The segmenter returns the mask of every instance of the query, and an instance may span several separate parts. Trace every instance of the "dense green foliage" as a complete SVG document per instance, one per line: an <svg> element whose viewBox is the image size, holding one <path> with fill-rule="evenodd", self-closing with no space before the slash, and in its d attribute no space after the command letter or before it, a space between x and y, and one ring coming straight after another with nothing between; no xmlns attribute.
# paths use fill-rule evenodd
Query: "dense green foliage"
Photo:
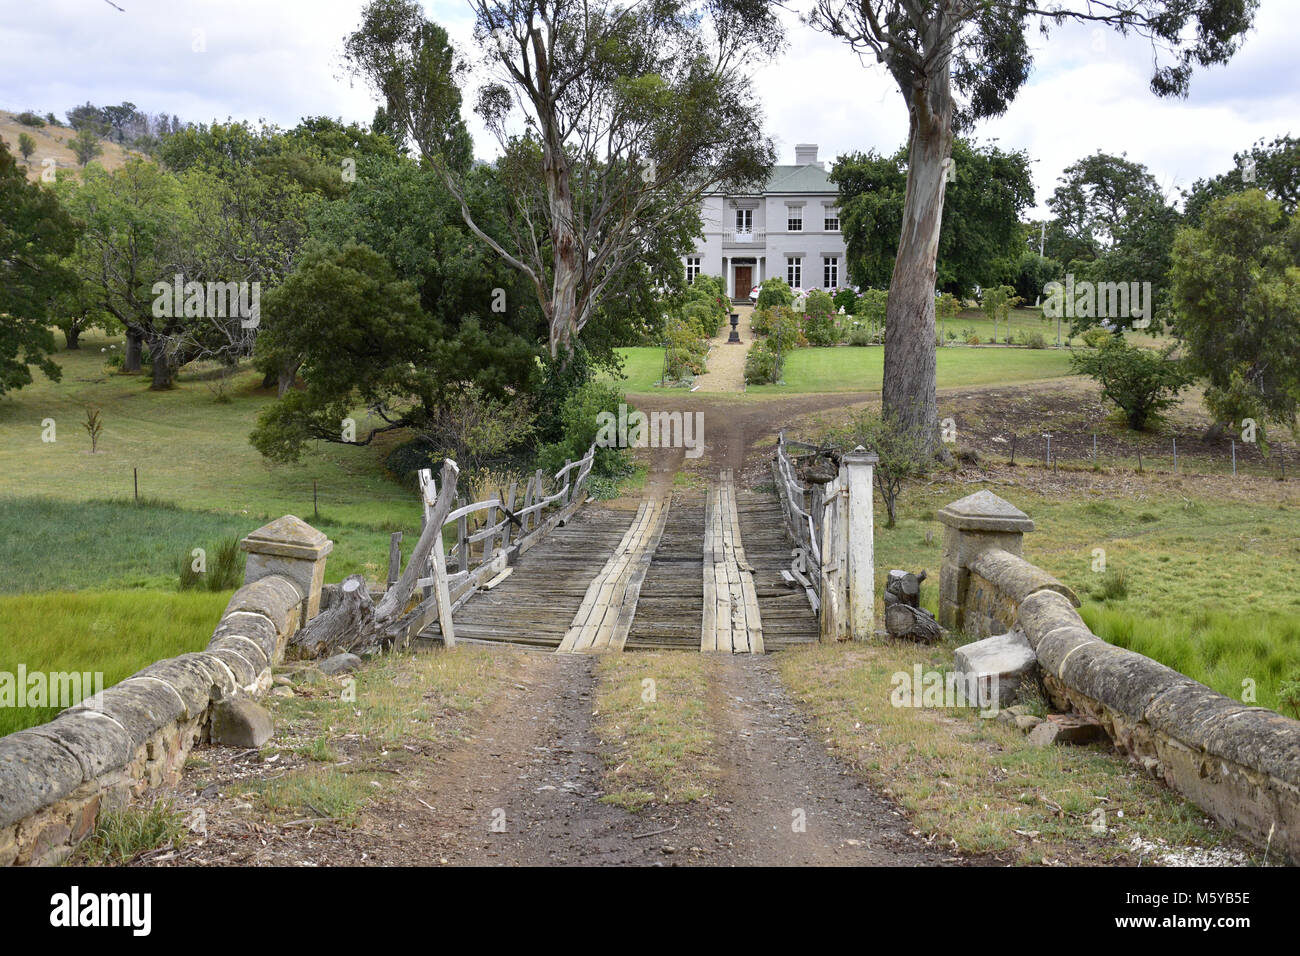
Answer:
<svg viewBox="0 0 1300 956"><path fill-rule="evenodd" d="M1201 213L1201 227L1181 229L1174 244L1173 297L1177 314L1175 329L1186 343L1188 366L1208 380L1205 403L1220 423L1238 423L1249 417L1256 420L1263 441L1265 421L1294 426L1300 397L1300 227L1300 213L1287 213L1282 204L1256 189L1211 201Z"/></svg>
<svg viewBox="0 0 1300 956"><path fill-rule="evenodd" d="M1160 412L1176 403L1179 392L1191 382L1192 376L1182 362L1171 357L1172 347L1161 353L1131 345L1121 336L1112 336L1097 349L1077 352L1071 356L1071 371L1091 376L1101 386L1102 394L1122 410L1129 428L1141 431L1157 419Z"/></svg>
<svg viewBox="0 0 1300 956"><path fill-rule="evenodd" d="M961 296L969 295L976 286L1010 279L1017 268L1023 240L1018 215L1034 201L1028 155L1019 151L1005 152L993 145L983 146L958 138L952 145L953 179L946 186L937 265L937 288ZM841 222L847 248L848 272L855 285L889 288L897 254L907 183L907 151L904 147L889 157L873 152L844 155L836 162L830 178L838 187Z"/></svg>
<svg viewBox="0 0 1300 956"><path fill-rule="evenodd" d="M61 372L50 357L56 347L50 328L57 314L51 308L56 299L75 288L76 279L61 263L73 249L77 234L77 224L50 191L28 180L5 145L0 142L0 316L4 317L0 325L0 395L32 383L30 367L39 368L46 376L57 380Z"/></svg>

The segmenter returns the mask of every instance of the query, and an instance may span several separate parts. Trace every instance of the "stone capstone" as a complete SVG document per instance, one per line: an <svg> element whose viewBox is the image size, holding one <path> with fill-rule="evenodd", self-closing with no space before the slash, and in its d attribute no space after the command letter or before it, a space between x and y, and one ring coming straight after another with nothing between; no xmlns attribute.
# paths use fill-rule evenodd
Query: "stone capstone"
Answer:
<svg viewBox="0 0 1300 956"><path fill-rule="evenodd" d="M996 688L998 707L1005 707L1014 703L1024 682L1034 680L1037 672L1037 659L1024 636L1016 632L1008 632L959 647L954 653L954 669L960 673L973 676L979 683L982 694L984 687Z"/></svg>
<svg viewBox="0 0 1300 956"><path fill-rule="evenodd" d="M213 706L211 733L212 742L219 745L244 748L259 748L270 739L273 733L273 723L270 714L259 705L244 697L223 699Z"/></svg>

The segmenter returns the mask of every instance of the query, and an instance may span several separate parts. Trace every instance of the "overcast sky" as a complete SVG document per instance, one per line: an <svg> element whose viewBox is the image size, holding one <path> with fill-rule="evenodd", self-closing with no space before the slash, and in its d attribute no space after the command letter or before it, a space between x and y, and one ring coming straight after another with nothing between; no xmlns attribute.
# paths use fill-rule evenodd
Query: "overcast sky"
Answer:
<svg viewBox="0 0 1300 956"><path fill-rule="evenodd" d="M0 108L63 112L87 100L99 105L130 101L146 111L175 113L184 120L261 119L291 127L304 115L326 115L368 122L376 106L365 84L347 75L340 62L342 38L357 24L362 0L114 0L124 13L103 0L0 0ZM1151 51L1146 42L1087 27L1064 27L1045 39L1034 31L1035 70L1006 115L983 123L975 135L1030 154L1039 203L1049 195L1065 165L1099 148L1146 164L1168 191L1230 167L1233 153L1260 139L1299 131L1300 75L1294 50L1300 0L1263 0L1255 29L1229 65L1196 72L1188 100L1160 101L1148 91ZM824 160L852 150L894 151L905 139L907 122L900 95L880 67L863 65L842 43L799 26L791 17L789 49L782 57L754 67L767 132L776 142L781 162L792 162L794 143L817 142ZM470 44L470 15L464 0L423 0L428 16L446 27L457 44ZM466 111L479 157L490 157L496 146Z"/></svg>

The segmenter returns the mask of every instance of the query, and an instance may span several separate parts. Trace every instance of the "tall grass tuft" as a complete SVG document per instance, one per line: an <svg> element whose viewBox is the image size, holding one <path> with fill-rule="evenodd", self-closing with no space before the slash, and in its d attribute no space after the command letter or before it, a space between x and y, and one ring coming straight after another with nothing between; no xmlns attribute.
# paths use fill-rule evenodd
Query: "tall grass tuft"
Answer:
<svg viewBox="0 0 1300 956"><path fill-rule="evenodd" d="M1230 698L1289 713L1285 684L1289 678L1300 677L1300 614L1254 614L1246 621L1231 611L1200 612L1194 615L1154 617L1149 614L1111 605L1085 604L1080 613L1090 628L1108 642L1138 652L1203 683Z"/></svg>

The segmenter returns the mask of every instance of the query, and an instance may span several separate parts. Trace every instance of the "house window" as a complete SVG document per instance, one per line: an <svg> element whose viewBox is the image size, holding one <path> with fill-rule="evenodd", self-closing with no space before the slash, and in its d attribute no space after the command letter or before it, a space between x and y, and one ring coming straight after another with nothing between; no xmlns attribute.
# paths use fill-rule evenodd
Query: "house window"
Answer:
<svg viewBox="0 0 1300 956"><path fill-rule="evenodd" d="M802 287L802 257L787 257L787 282L791 288L798 289Z"/></svg>
<svg viewBox="0 0 1300 956"><path fill-rule="evenodd" d="M823 287L827 289L838 288L838 257L826 257L823 259L824 273L824 280Z"/></svg>
<svg viewBox="0 0 1300 956"><path fill-rule="evenodd" d="M826 211L824 222L824 230L828 232L836 232L840 231L840 220L837 212Z"/></svg>
<svg viewBox="0 0 1300 956"><path fill-rule="evenodd" d="M736 209L736 233L750 233L752 230L752 209Z"/></svg>
<svg viewBox="0 0 1300 956"><path fill-rule="evenodd" d="M802 231L803 227L803 211L801 208L793 207L788 210L787 230L791 232Z"/></svg>
<svg viewBox="0 0 1300 956"><path fill-rule="evenodd" d="M686 280L688 285L693 284L700 274L701 270L701 257L686 257Z"/></svg>

